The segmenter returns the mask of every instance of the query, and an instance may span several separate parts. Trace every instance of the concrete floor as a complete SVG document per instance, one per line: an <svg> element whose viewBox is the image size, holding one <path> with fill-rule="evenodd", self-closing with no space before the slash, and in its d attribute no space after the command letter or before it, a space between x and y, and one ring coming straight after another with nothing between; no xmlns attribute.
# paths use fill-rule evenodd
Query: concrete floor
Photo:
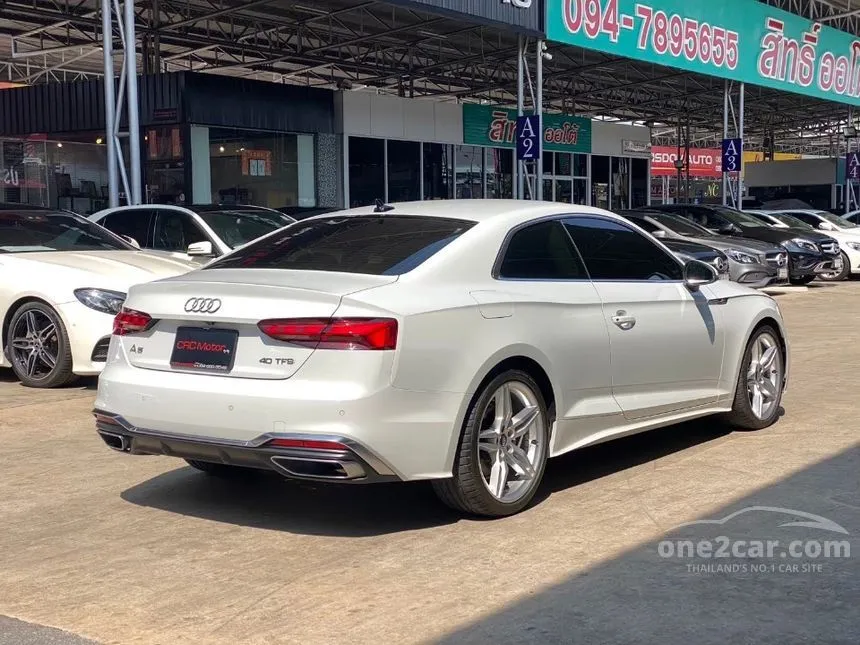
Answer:
<svg viewBox="0 0 860 645"><path fill-rule="evenodd" d="M0 616L0 643L166 643L405 643L410 642L493 643L857 643L860 636L860 452L855 421L857 372L860 367L860 283L842 283L779 295L793 343L794 368L780 423L757 433L730 433L713 422L696 422L590 449L551 462L539 504L517 517L491 522L459 519L439 505L426 485L332 488L293 483L265 476L235 485L213 480L169 458L130 458L109 451L96 436L90 416L94 384L50 392L25 390L0 371ZM765 559L718 562L764 565L762 572L691 571L688 564L715 566L716 560L662 558L657 545L664 538L711 539L723 535L736 539L847 539L854 550L850 558L807 560ZM844 527L848 535L784 523L799 521L795 512L750 511L720 525L676 526L700 518L720 518L749 506L767 506L820 515ZM811 573L780 572L785 564L812 564L822 569Z"/></svg>

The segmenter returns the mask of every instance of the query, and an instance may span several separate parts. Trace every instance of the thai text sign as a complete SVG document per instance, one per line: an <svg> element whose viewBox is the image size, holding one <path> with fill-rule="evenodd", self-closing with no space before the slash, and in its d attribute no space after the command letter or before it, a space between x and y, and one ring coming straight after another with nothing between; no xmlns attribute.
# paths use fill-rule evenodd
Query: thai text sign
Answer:
<svg viewBox="0 0 860 645"><path fill-rule="evenodd" d="M464 104L463 111L464 144L511 148L516 148L516 138L517 114L515 110L472 104ZM543 151L591 153L592 131L591 120L580 117L544 113L542 117L543 130L541 147Z"/></svg>
<svg viewBox="0 0 860 645"><path fill-rule="evenodd" d="M721 0L717 2L693 2L682 0L547 0L547 33L549 39L634 59L840 102L860 105L860 38L753 0Z"/></svg>

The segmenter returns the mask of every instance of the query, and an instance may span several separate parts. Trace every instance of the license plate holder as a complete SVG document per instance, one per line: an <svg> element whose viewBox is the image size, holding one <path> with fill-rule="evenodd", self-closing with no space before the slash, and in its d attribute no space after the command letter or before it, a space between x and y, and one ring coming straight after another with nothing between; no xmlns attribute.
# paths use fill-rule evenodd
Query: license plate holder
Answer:
<svg viewBox="0 0 860 645"><path fill-rule="evenodd" d="M204 371L222 373L229 373L232 369L234 364L236 347L239 335L239 331L227 329L214 329L194 327L179 327L176 332L170 362L172 368Z"/></svg>
<svg viewBox="0 0 860 645"><path fill-rule="evenodd" d="M778 273L777 275L778 279L787 279L788 277L788 268L784 267L778 269Z"/></svg>

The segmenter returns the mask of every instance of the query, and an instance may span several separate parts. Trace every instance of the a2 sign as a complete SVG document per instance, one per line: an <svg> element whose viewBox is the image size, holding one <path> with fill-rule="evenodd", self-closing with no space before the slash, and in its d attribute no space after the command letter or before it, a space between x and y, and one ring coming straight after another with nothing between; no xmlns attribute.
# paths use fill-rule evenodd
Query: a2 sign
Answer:
<svg viewBox="0 0 860 645"><path fill-rule="evenodd" d="M502 4L506 4L511 5L516 8L525 9L531 8L533 0L501 0Z"/></svg>

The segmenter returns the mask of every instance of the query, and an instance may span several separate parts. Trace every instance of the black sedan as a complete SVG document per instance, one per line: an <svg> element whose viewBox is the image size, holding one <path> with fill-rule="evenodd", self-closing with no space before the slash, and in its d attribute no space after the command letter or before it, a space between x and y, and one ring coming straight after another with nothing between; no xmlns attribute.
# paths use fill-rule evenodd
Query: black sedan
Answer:
<svg viewBox="0 0 860 645"><path fill-rule="evenodd" d="M838 244L834 239L815 230L787 228L781 229L772 228L752 216L727 207L710 205L676 204L672 205L652 205L646 209L670 213L687 219L721 235L735 236L759 240L782 246L789 254L790 279L793 284L806 284L814 280L817 275L841 270L842 261Z"/></svg>

